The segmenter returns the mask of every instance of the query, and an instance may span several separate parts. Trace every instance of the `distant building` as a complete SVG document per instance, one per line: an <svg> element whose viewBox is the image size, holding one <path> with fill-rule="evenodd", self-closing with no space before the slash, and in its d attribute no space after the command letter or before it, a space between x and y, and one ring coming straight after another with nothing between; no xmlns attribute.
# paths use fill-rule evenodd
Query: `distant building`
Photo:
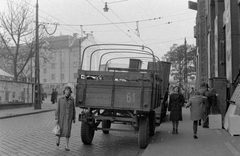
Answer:
<svg viewBox="0 0 240 156"><path fill-rule="evenodd" d="M82 57L84 48L88 46L96 43L92 34L87 34L87 37L78 38L76 33L72 35L74 36L66 35L49 37L44 40L46 46L48 46L51 51L50 59L46 59L40 58L40 82L42 85L45 93L50 94L53 88L57 89L58 93L62 93L62 90L65 85L70 83L74 85L77 83L78 71L79 67ZM98 62L93 58L92 64L92 68L96 68ZM84 68L89 68L89 62L85 61L83 65ZM85 54L85 58L90 58L90 54ZM95 58L100 55L94 55Z"/></svg>

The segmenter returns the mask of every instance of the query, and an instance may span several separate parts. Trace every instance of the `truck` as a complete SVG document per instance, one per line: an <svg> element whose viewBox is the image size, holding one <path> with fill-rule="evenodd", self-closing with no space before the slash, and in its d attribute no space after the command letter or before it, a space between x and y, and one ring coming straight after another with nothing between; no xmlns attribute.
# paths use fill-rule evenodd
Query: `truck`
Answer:
<svg viewBox="0 0 240 156"><path fill-rule="evenodd" d="M82 110L78 117L79 121L81 121L81 139L83 143L88 145L92 143L95 131L100 130L105 134L107 134L111 131L129 131L129 129L119 128L114 128L113 124L121 124L123 128L126 125L131 125L131 131L138 133L138 146L143 149L147 147L148 145L149 138L155 134L155 128L160 125L162 121L163 113L166 113L166 109L162 105L163 96L169 82L169 76L171 63L161 61L150 48L142 45L120 44L95 44L87 47L83 50L80 68L78 70L78 75L76 89L76 106ZM118 67L110 66L109 61L118 60L127 59L128 67L123 68L123 66ZM103 63L103 58L108 55L112 55L106 59L105 58L106 64ZM142 69L144 64L146 69Z"/></svg>

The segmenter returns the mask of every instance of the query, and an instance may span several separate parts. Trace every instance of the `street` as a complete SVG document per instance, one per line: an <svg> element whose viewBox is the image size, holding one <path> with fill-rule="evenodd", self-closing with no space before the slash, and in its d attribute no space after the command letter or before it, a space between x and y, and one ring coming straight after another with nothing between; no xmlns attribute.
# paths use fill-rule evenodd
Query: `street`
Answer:
<svg viewBox="0 0 240 156"><path fill-rule="evenodd" d="M84 145L81 140L80 134L80 130L81 122L77 122L73 124L72 133L69 146L71 151L65 151L65 138L61 138L61 142L58 148L55 143L56 139L52 131L54 124L54 111L51 112L29 115L18 117L3 119L0 120L0 155L3 156L51 156L55 155L59 156L66 155L91 156L107 156L138 156L141 151L138 146L137 135L132 132L118 132L112 131L108 134L103 134L100 130L95 132L95 135L93 140L92 145Z"/></svg>
<svg viewBox="0 0 240 156"><path fill-rule="evenodd" d="M178 135L171 134L172 125L167 116L167 120L163 122L160 126L156 128L156 134L150 139L148 147L144 150L138 147L138 135L132 132L126 132L112 131L108 134L103 134L101 130L96 131L93 140L92 145L84 145L81 140L80 133L81 122L77 121L73 126L69 147L70 147L70 151L65 151L65 138L62 138L59 148L55 145L56 138L52 132L54 125L54 111L40 113L28 115L0 119L0 156L61 156L67 155L74 156L143 156L157 156L161 154L161 156L222 156L240 156L240 136L232 136L224 129L217 130L209 129L205 129L200 126L199 125L198 132L199 139L196 140L192 138L192 122L189 118L189 109L183 108L183 121L180 122ZM50 104L47 99L42 106L45 108L51 106L55 106ZM115 128L120 128L128 125L121 125L123 124L115 125L115 124L111 126ZM20 112L24 109L13 109L16 111ZM77 113L78 115L81 109L77 108ZM6 110L7 114L14 110ZM2 109L0 113L4 113Z"/></svg>

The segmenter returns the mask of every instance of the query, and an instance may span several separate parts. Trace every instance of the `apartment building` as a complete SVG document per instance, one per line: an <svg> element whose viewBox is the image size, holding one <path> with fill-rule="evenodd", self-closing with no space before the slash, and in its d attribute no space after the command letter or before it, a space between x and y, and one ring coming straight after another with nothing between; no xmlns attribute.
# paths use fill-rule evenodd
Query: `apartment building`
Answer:
<svg viewBox="0 0 240 156"><path fill-rule="evenodd" d="M77 34L73 34L73 36L67 35L56 36L50 37L45 39L44 44L47 44L51 52L49 58L47 59L40 58L40 83L41 83L45 93L51 94L52 89L57 89L58 93L62 95L62 90L65 85L68 84L76 85L77 81L78 73L79 66L81 62L83 49L88 46L96 43L92 34L88 34L84 37L78 37ZM93 67L98 65L97 59L98 55L96 55L93 61ZM85 60L84 68L88 68L89 64ZM85 54L86 57L89 57L90 54Z"/></svg>

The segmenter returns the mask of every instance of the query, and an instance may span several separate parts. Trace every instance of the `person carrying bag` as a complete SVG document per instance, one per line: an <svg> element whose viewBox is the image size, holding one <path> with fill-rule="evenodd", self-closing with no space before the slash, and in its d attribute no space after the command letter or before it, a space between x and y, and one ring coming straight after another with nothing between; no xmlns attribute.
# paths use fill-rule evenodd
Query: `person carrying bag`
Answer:
<svg viewBox="0 0 240 156"><path fill-rule="evenodd" d="M75 123L76 113L74 101L73 97L71 96L72 92L71 88L70 86L66 86L64 89L63 93L64 95L57 100L57 107L55 111L55 124L60 126L60 132L58 136L57 134L58 139L57 137L56 145L59 146L60 144L60 139L61 137L65 137L66 139L66 144L65 149L66 151L70 151L69 146L69 140L71 135L72 123Z"/></svg>

